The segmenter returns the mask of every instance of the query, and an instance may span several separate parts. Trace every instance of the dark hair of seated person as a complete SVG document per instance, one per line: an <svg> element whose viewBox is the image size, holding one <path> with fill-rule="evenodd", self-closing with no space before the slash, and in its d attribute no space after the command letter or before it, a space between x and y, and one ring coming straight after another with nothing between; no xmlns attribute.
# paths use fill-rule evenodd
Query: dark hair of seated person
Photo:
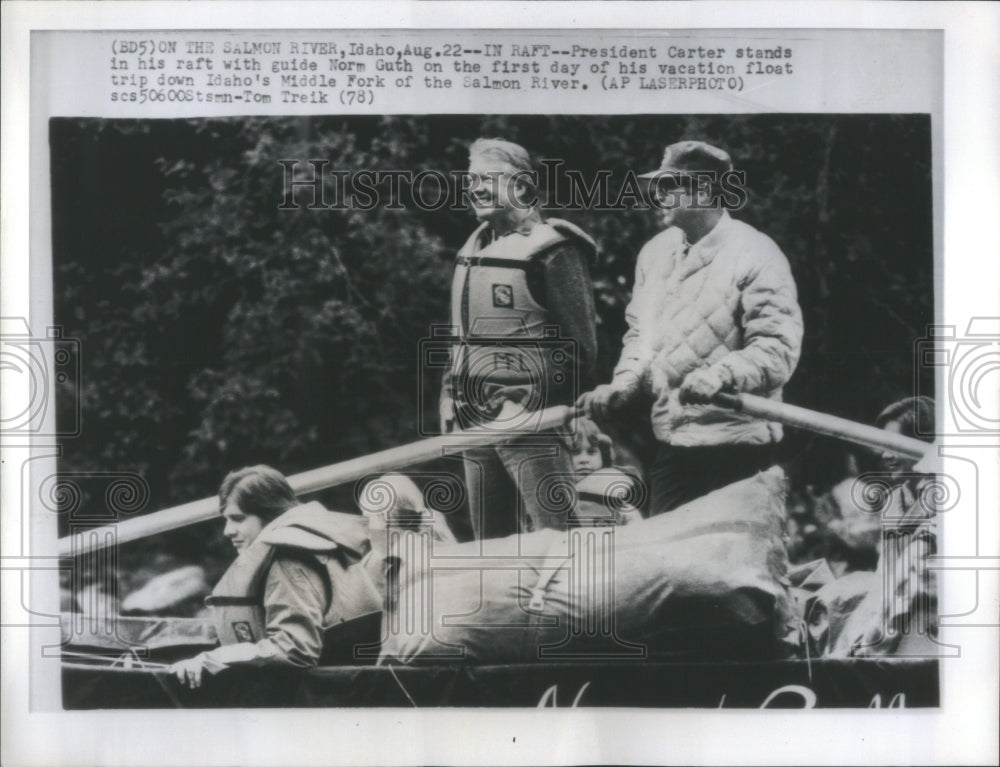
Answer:
<svg viewBox="0 0 1000 767"><path fill-rule="evenodd" d="M220 513L231 503L235 504L243 513L257 516L266 524L270 522L298 503L294 492L283 474L267 465L255 465L230 472L221 483L218 494Z"/></svg>

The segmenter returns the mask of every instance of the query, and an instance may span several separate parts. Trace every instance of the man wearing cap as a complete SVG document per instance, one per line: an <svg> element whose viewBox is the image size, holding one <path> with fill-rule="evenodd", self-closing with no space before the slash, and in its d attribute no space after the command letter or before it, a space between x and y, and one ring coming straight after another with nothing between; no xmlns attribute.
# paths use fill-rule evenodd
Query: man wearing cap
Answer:
<svg viewBox="0 0 1000 767"><path fill-rule="evenodd" d="M644 395L651 400L651 423L658 445L649 474L651 514L664 513L710 491L763 470L773 462L774 445L782 438L781 426L710 404L718 392L750 392L778 400L799 359L803 328L796 288L786 257L768 236L731 217L723 202L727 188L731 191L733 165L727 152L701 141L684 141L667 146L660 169L639 176L649 180L651 197L665 228L642 248L637 260L633 297L626 310L628 329L612 381L580 396L577 404L598 421L626 403Z"/></svg>
<svg viewBox="0 0 1000 767"><path fill-rule="evenodd" d="M499 139L479 139L470 146L470 196L479 226L458 253L452 288L451 323L457 334L440 399L441 428L445 434L455 428L485 427L508 433L496 446L471 449L463 454L473 529L478 538L493 538L544 527L565 528L572 504L554 502L560 494L541 486L545 481L573 477L572 461L565 431L535 432L531 414L550 406L572 404L577 393L592 385L596 345L595 310L588 266L597 249L592 239L573 224L555 219L542 221L532 163L524 147Z"/></svg>

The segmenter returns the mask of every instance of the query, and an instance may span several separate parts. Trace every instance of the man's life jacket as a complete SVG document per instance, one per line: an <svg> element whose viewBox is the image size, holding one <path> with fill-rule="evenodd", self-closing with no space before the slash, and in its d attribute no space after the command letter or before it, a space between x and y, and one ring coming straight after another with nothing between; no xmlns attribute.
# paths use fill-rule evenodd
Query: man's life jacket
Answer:
<svg viewBox="0 0 1000 767"><path fill-rule="evenodd" d="M558 333L545 306L544 255L553 248L570 240L579 244L589 260L597 249L593 240L575 225L556 219L550 219L525 233L515 232L491 242L488 224L481 225L460 250L457 256L451 295L451 316L459 341L452 353L452 372L457 400L462 400L462 393L477 392L487 395L480 383L487 383L487 388L515 386L541 387L552 365L551 355L558 347ZM548 343L539 344L537 339L549 339Z"/></svg>
<svg viewBox="0 0 1000 767"><path fill-rule="evenodd" d="M290 509L269 523L228 569L205 602L212 607L218 636L222 644L259 641L267 637L263 596L269 568L277 554L290 554L312 565L325 576L330 601L324 612L324 628L328 633L342 624L367 616L377 617L383 607L382 563L373 560L366 519L359 516L329 511L316 501Z"/></svg>

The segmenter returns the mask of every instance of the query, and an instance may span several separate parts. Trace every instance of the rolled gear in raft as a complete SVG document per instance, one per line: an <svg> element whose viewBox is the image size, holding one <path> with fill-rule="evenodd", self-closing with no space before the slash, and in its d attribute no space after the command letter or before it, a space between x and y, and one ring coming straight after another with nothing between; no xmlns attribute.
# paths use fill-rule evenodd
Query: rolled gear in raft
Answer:
<svg viewBox="0 0 1000 767"><path fill-rule="evenodd" d="M778 467L710 493L673 512L622 527L584 527L565 531L545 530L506 540L506 549L520 554L482 558L481 542L433 547L433 558L400 569L399 594L386 617L386 626L428 626L428 631L383 631L382 662L409 664L457 657L478 664L543 661L564 658L745 658L782 657L790 652L799 635L799 622L787 593L787 558L782 540L784 516L784 475ZM430 615L398 615L398 611L422 608ZM504 551L501 542L490 551Z"/></svg>

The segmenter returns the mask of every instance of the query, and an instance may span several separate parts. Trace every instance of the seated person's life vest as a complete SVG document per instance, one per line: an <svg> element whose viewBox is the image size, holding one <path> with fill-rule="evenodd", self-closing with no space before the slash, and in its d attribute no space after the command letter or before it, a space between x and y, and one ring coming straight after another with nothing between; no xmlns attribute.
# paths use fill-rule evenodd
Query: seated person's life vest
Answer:
<svg viewBox="0 0 1000 767"><path fill-rule="evenodd" d="M377 654L384 589L383 563L371 550L367 520L360 516L329 511L316 501L291 509L269 523L229 568L206 601L213 609L217 633L221 644L256 643L268 637L264 592L269 570L277 557L291 558L320 576L325 586L326 600L323 611L324 650L319 662L331 662L334 657L365 643L375 643L373 658Z"/></svg>
<svg viewBox="0 0 1000 767"><path fill-rule="evenodd" d="M838 657L877 657L886 656L933 657L941 654L942 648L938 645L937 582L931 562L937 550L936 500L933 476L917 476L891 490L877 516L880 544L876 570L849 572L840 577L828 576L804 602L803 615L809 630L811 650L817 654Z"/></svg>
<svg viewBox="0 0 1000 767"><path fill-rule="evenodd" d="M598 469L584 477L576 485L578 503L577 516L578 524L586 526L597 526L617 524L627 524L642 518L635 504L641 503L641 492L638 478L617 468L609 467Z"/></svg>

